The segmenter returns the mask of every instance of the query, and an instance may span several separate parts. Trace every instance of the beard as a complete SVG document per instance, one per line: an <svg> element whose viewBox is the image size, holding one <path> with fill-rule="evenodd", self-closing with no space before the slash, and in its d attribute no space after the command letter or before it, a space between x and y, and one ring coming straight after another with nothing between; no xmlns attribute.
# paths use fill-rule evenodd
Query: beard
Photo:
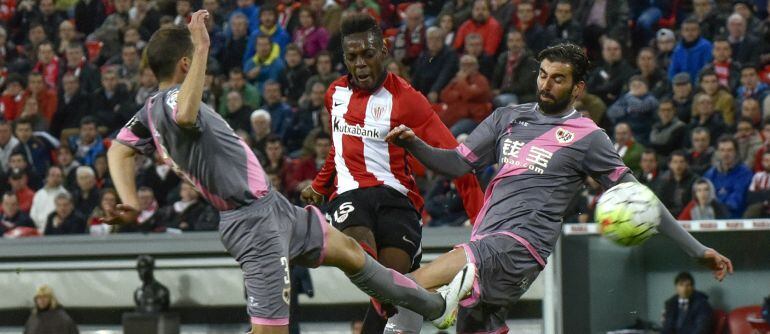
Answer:
<svg viewBox="0 0 770 334"><path fill-rule="evenodd" d="M558 98L552 95L538 91L537 99L539 108L547 114L557 114L563 112L566 107L570 104L571 100L571 96L569 92ZM552 100L551 101L547 101L543 99L544 95Z"/></svg>

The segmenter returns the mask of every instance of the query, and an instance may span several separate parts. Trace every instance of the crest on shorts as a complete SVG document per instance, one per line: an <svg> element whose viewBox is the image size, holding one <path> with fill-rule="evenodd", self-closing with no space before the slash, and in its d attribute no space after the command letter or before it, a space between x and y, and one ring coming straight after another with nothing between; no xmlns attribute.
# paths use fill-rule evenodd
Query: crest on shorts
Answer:
<svg viewBox="0 0 770 334"><path fill-rule="evenodd" d="M373 115L375 120L379 120L384 112L385 111L385 107L381 105L375 105L373 108L372 115Z"/></svg>
<svg viewBox="0 0 770 334"><path fill-rule="evenodd" d="M574 132L572 132L560 127L561 128L558 128L555 135L558 142L561 143L568 143L572 141L573 140L575 136Z"/></svg>

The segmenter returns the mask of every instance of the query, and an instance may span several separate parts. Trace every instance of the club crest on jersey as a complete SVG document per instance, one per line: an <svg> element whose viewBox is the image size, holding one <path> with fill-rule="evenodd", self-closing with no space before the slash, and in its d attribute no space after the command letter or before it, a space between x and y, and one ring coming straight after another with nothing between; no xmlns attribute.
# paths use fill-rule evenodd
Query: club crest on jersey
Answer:
<svg viewBox="0 0 770 334"><path fill-rule="evenodd" d="M574 132L569 131L563 128L558 128L555 135L558 142L564 144L564 143L568 143L574 140L575 136Z"/></svg>
<svg viewBox="0 0 770 334"><path fill-rule="evenodd" d="M166 97L166 103L168 107L172 109L172 110L176 108L177 104L177 98L179 90L177 88L177 90L170 91Z"/></svg>
<svg viewBox="0 0 770 334"><path fill-rule="evenodd" d="M377 105L373 107L373 109L372 114L375 120L379 120L384 112L385 111L385 107L381 105Z"/></svg>

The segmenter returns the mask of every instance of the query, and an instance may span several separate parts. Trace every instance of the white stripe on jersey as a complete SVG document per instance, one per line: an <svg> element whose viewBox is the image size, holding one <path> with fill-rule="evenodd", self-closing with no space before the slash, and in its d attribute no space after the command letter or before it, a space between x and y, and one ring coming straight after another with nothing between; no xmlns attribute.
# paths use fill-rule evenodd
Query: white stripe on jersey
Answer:
<svg viewBox="0 0 770 334"><path fill-rule="evenodd" d="M389 150L389 144L381 138L377 138L361 137L364 144L364 154L366 169L376 177L376 179L393 188L403 194L407 194L408 190L395 176L391 170ZM390 130L392 109L393 95L383 87L369 97L366 108L365 127L377 129L379 133L387 134Z"/></svg>
<svg viewBox="0 0 770 334"><path fill-rule="evenodd" d="M359 184L353 177L345 163L343 155L344 150L343 143L343 133L336 131L332 131L332 135L335 148L335 160L337 175L337 193L340 194L347 191L358 188ZM348 87L336 86L332 98L332 106L331 115L343 118L345 113L347 113L350 100L353 93Z"/></svg>

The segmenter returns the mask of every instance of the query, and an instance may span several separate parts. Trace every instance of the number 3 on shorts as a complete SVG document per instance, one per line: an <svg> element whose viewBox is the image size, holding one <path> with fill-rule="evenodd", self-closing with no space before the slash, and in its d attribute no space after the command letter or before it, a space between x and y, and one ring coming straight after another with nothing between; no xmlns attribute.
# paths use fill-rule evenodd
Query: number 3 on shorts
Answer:
<svg viewBox="0 0 770 334"><path fill-rule="evenodd" d="M333 216L335 222L339 224L340 223L344 222L348 217L350 212L353 212L355 209L352 204L352 202L345 202L340 205L334 213Z"/></svg>

